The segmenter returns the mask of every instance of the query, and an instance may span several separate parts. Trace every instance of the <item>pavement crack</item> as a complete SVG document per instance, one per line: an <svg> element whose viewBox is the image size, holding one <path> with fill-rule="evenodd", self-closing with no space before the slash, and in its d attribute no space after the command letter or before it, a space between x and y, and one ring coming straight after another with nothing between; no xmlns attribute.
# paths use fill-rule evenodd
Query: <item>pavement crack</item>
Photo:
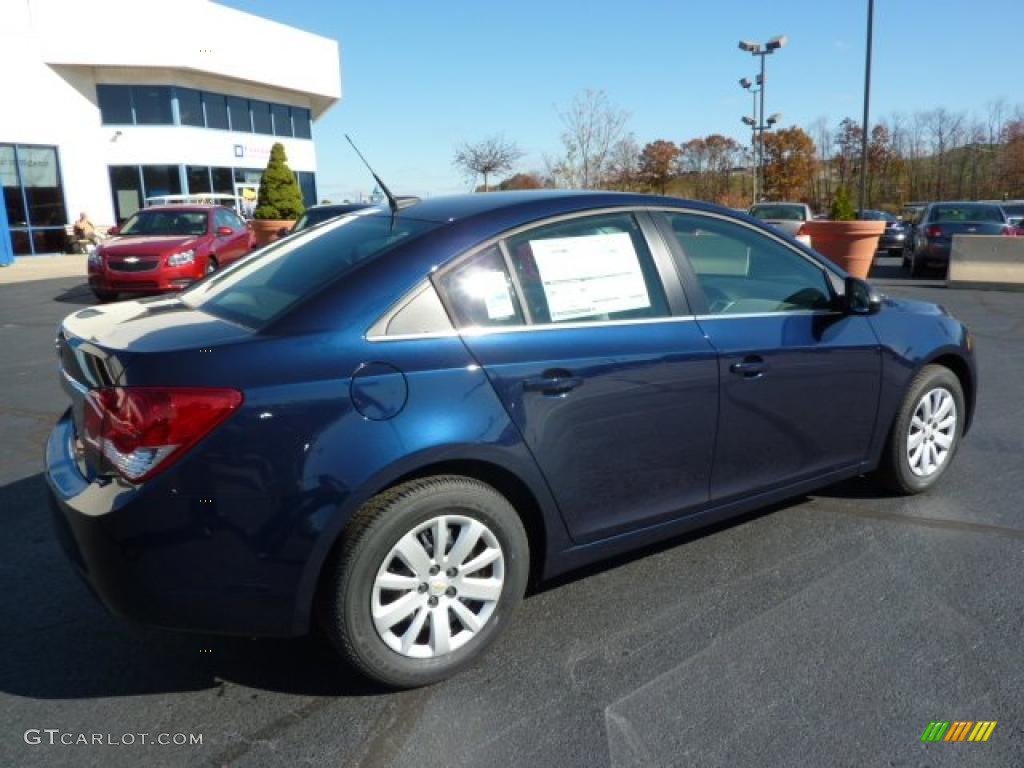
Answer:
<svg viewBox="0 0 1024 768"><path fill-rule="evenodd" d="M1024 539L1024 530L1010 527L985 523L980 523L939 518L930 518L904 514L871 510L850 506L837 506L829 511L849 516L930 528L970 533L986 534L1019 539Z"/></svg>

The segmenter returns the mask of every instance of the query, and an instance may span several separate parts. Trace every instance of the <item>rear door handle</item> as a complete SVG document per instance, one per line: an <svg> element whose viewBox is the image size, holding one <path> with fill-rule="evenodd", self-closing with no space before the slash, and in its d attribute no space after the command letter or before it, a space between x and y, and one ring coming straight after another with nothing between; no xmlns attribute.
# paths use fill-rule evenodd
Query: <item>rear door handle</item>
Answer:
<svg viewBox="0 0 1024 768"><path fill-rule="evenodd" d="M551 369L543 372L541 376L523 380L523 390L529 392L540 392L545 395L552 396L563 395L580 386L584 382L581 378L573 376L570 371L559 369Z"/></svg>
<svg viewBox="0 0 1024 768"><path fill-rule="evenodd" d="M731 373L747 378L759 378L767 371L768 365L761 356L752 355L744 358L741 362L733 363L729 369Z"/></svg>

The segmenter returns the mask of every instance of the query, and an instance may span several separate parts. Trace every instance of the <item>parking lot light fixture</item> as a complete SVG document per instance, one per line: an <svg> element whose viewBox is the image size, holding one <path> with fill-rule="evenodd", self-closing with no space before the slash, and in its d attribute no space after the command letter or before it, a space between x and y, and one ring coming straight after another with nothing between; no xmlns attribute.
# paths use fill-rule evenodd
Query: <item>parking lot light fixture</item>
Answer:
<svg viewBox="0 0 1024 768"><path fill-rule="evenodd" d="M766 127L763 121L764 113L765 85L765 58L788 44L788 37L784 35L779 35L772 38L763 44L745 40L739 41L738 45L739 49L761 58L760 73L757 79L760 95L760 113L762 121L757 127L756 131L759 137L755 151L758 156L756 160L757 173L761 176L761 185L763 189L764 157L764 131ZM757 201L755 191L755 202Z"/></svg>
<svg viewBox="0 0 1024 768"><path fill-rule="evenodd" d="M762 89L763 79L761 75L757 75L754 81L746 77L740 79L738 83L752 94L752 117L742 117L743 122L752 127L752 204L756 204L758 197L758 167L757 142L758 108L758 95ZM753 87L756 80L757 87Z"/></svg>

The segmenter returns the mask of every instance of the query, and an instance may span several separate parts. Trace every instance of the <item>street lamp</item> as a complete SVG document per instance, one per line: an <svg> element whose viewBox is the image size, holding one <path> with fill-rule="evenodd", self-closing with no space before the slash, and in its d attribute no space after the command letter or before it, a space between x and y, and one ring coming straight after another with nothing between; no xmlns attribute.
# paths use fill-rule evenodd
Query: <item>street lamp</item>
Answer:
<svg viewBox="0 0 1024 768"><path fill-rule="evenodd" d="M874 0L868 0L866 53L865 70L865 79L863 103L863 111L861 157L861 173L858 210L858 215L862 216L866 206L867 184L869 168L868 163L869 104L870 100L872 53L873 32Z"/></svg>
<svg viewBox="0 0 1024 768"><path fill-rule="evenodd" d="M760 57L761 61L758 82L760 86L760 115L764 116L765 66L765 58L788 44L788 38L784 35L779 35L769 40L764 44L743 40L739 41L738 48L755 56ZM763 140L764 124L758 126L758 131L760 135L758 169L763 181L763 167L764 157Z"/></svg>
<svg viewBox="0 0 1024 768"><path fill-rule="evenodd" d="M763 81L762 75L757 75L754 81L745 77L739 80L739 85L750 92L752 96L752 117L743 117L742 121L751 127L752 131L752 203L756 204L758 200L758 170L757 141L758 109L757 97L762 89Z"/></svg>

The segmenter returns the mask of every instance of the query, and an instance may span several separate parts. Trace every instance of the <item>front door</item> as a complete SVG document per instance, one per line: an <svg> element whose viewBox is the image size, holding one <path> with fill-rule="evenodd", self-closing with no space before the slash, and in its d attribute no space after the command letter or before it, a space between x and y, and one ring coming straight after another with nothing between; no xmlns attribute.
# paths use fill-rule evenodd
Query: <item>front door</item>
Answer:
<svg viewBox="0 0 1024 768"><path fill-rule="evenodd" d="M697 322L720 354L720 413L711 487L711 500L722 501L859 465L865 459L872 436L880 388L881 351L869 318L836 311L831 282L823 268L808 256L753 227L698 213L666 213L663 220L686 256L682 269L693 303L705 303Z"/></svg>
<svg viewBox="0 0 1024 768"><path fill-rule="evenodd" d="M586 541L667 519L707 503L717 409L718 379L716 355L692 317L671 307L663 282L666 268L680 293L668 253L657 264L635 215L630 212L572 218L519 233L466 259L437 278L439 287L471 353L484 370L542 470L574 539Z"/></svg>

